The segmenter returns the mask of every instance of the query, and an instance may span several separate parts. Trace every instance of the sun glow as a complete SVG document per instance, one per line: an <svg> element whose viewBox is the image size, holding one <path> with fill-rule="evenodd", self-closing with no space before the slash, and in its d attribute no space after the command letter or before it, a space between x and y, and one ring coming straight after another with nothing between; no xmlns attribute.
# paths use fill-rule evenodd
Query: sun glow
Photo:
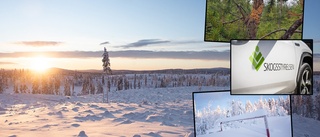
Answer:
<svg viewBox="0 0 320 137"><path fill-rule="evenodd" d="M47 69L51 67L49 61L49 59L45 57L41 56L37 56L37 57L32 58L30 64L30 69L34 70L38 72L43 72L47 70Z"/></svg>

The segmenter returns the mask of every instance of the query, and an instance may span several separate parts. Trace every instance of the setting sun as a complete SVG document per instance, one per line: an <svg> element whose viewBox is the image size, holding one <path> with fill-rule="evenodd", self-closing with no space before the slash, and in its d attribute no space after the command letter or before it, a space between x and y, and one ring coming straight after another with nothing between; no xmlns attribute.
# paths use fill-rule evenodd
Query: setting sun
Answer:
<svg viewBox="0 0 320 137"><path fill-rule="evenodd" d="M30 69L34 70L38 72L42 72L46 70L50 67L49 60L48 58L41 56L37 56L39 57L35 57L31 59L30 68Z"/></svg>

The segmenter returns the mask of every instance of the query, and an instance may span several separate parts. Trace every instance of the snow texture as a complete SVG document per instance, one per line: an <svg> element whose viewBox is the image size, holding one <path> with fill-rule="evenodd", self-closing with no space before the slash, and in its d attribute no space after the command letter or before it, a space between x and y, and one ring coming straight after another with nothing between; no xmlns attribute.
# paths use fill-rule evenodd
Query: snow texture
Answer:
<svg viewBox="0 0 320 137"><path fill-rule="evenodd" d="M0 125L1 129L0 136L66 136L87 136L91 137L110 136L164 136L184 136L189 137L193 136L193 121L192 92L197 91L198 87L192 86L188 87L137 89L124 90L110 93L109 99L110 103L102 103L102 94L75 96L48 95L19 93L20 94L10 93L6 92L0 95ZM219 91L227 88L226 87L213 87Z"/></svg>

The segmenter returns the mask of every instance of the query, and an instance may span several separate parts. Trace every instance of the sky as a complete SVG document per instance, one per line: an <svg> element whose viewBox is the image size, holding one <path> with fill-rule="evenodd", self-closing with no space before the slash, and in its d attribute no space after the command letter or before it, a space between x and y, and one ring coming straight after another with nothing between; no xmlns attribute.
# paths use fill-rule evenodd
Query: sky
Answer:
<svg viewBox="0 0 320 137"><path fill-rule="evenodd" d="M30 68L39 66L31 66L41 60L46 62L47 66L71 69L102 69L102 53L104 45L109 53L111 65L111 69L140 70L150 70L174 68L183 68L187 69L200 68L229 67L229 56L227 50L229 50L229 44L225 43L214 43L204 42L205 0L138 0L131 1L119 0L112 0L108 1L98 0L91 1L77 0L64 1L60 0L53 1L45 0L28 0L15 1L7 0L0 3L0 12L1 22L0 28L1 32L0 37L0 68ZM221 54L222 56L215 59L215 53Z"/></svg>
<svg viewBox="0 0 320 137"><path fill-rule="evenodd" d="M195 92L194 94L194 98L195 106L196 111L200 111L206 108L210 105L212 109L216 109L218 105L221 109L231 109L229 105L230 104L232 100L237 101L241 101L243 106L245 106L245 105L248 100L252 103L256 102L260 99L264 99L263 100L271 98L278 99L279 97L283 97L284 99L288 99L286 98L290 96L288 95L230 95L230 92L228 91L222 91L218 92L211 92L199 93Z"/></svg>
<svg viewBox="0 0 320 137"><path fill-rule="evenodd" d="M84 0L71 0L67 1L57 0L53 1L45 0L21 0L17 1L3 0L0 5L0 15L1 19L0 26L0 68L10 69L17 68L26 68L55 67L75 70L94 69L102 69L102 55L103 47L106 47L109 53L111 65L111 69L120 70L146 70L169 69L180 68L184 69L203 68L230 67L230 55L228 43L209 42L204 42L204 33L206 0L134 0L130 1L122 0L94 0L89 2ZM315 23L320 21L317 15L320 11L317 7L320 2L316 0L308 0L305 4L305 24L303 30L303 38L311 38L315 40L315 48L314 53L320 53L320 45L319 26ZM320 65L315 65L315 67L320 67Z"/></svg>
<svg viewBox="0 0 320 137"><path fill-rule="evenodd" d="M314 59L314 65L313 69L317 71L320 71L320 55L319 57L320 51L320 28L319 24L320 20L320 15L319 17L320 10L319 5L320 7L320 1L318 0L305 0L304 17L303 34L303 38L306 39L313 39Z"/></svg>

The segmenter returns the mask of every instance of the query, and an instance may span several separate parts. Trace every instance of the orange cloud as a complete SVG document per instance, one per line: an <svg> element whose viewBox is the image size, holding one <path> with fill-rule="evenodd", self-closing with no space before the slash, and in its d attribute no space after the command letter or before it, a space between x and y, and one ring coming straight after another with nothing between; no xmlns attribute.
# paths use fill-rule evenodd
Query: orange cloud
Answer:
<svg viewBox="0 0 320 137"><path fill-rule="evenodd" d="M62 44L62 42L54 41L22 41L20 42L15 42L15 44L20 44L28 46L40 47L43 46L56 46Z"/></svg>

